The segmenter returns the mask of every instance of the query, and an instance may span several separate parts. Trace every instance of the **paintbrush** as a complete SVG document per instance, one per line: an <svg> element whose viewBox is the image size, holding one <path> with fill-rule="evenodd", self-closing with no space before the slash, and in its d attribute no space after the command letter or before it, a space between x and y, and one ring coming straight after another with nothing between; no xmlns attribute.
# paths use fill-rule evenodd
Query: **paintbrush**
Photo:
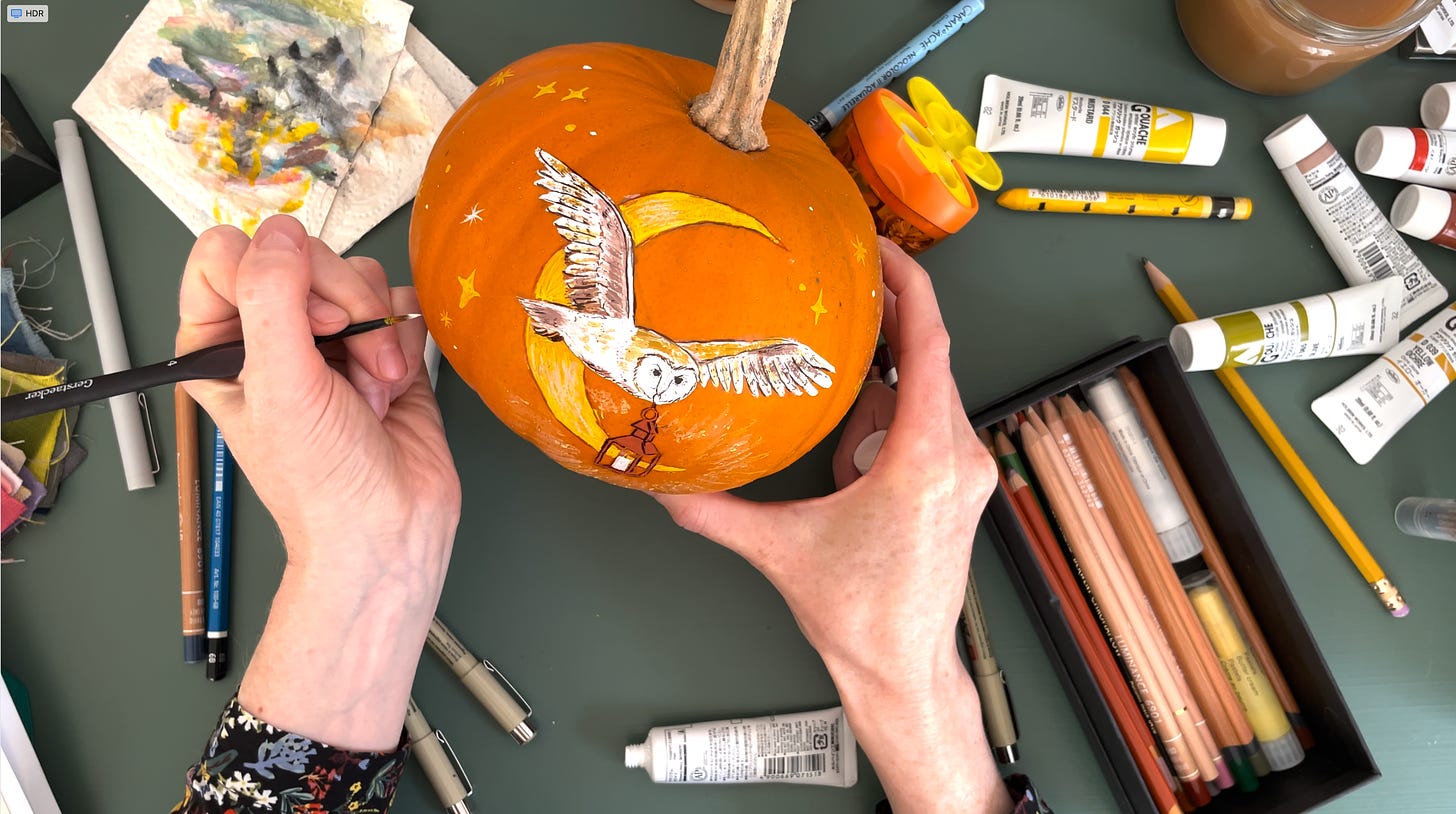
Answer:
<svg viewBox="0 0 1456 814"><path fill-rule="evenodd" d="M244 341L238 340L202 349L162 362L62 384L0 398L0 421L8 422L158 386L193 380L235 378L242 370L245 356ZM315 337L315 346L322 345L420 317L420 313L391 316L350 325L336 333Z"/></svg>

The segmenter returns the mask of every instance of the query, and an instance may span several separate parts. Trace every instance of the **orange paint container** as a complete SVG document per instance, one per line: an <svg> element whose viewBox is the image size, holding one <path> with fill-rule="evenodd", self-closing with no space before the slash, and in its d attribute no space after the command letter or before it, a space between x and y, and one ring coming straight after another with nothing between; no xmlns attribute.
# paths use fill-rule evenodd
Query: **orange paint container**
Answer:
<svg viewBox="0 0 1456 814"><path fill-rule="evenodd" d="M966 225L980 208L968 171L989 189L1001 186L1000 170L990 158L974 148L975 135L966 121L927 80L912 78L910 88L914 107L889 90L878 89L861 101L825 139L832 153L849 170L873 216L878 233L891 239L911 255L925 250Z"/></svg>

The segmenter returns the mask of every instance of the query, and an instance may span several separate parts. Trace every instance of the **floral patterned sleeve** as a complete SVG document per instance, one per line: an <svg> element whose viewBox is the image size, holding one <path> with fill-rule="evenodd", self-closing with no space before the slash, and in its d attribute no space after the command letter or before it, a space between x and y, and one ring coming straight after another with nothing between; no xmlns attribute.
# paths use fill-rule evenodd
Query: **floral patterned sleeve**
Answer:
<svg viewBox="0 0 1456 814"><path fill-rule="evenodd" d="M184 799L173 810L172 814L379 814L388 811L408 754L408 741L402 731L399 747L389 754L340 750L272 726L240 707L235 695L228 703L200 761L189 769Z"/></svg>

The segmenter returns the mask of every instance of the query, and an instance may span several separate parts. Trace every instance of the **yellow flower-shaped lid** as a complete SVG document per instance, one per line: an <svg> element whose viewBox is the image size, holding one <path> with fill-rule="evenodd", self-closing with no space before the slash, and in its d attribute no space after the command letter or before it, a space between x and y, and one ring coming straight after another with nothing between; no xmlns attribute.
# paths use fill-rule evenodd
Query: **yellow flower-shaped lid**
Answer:
<svg viewBox="0 0 1456 814"><path fill-rule="evenodd" d="M975 147L976 133L965 117L952 105L935 85L922 77L916 76L908 81L907 90L912 106L924 119L935 142L944 149L969 178L985 189L996 190L1002 186L1004 174L991 156Z"/></svg>

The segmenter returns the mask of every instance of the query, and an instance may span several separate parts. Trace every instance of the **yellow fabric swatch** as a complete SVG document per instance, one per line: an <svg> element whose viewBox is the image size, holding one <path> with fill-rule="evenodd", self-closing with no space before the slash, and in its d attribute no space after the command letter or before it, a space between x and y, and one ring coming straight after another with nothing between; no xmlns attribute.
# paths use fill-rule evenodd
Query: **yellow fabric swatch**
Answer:
<svg viewBox="0 0 1456 814"><path fill-rule="evenodd" d="M5 422L0 433L4 441L21 449L27 456L27 466L41 483L46 483L65 411L57 410L27 418ZM63 383L64 366L49 375L31 374L0 368L0 391L6 396L27 392Z"/></svg>

